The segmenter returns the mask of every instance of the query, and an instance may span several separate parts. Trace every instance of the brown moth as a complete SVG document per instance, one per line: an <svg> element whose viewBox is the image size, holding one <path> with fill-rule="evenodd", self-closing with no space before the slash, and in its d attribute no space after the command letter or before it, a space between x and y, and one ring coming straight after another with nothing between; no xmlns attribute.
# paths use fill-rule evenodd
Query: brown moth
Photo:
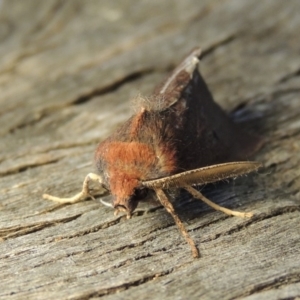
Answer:
<svg viewBox="0 0 300 300"><path fill-rule="evenodd" d="M182 188L186 190L196 198L203 201L215 209L230 215L242 217L251 217L253 213L246 213L229 210L210 201L192 186L202 185L229 178L233 178L256 170L262 165L257 162L247 161L250 155L254 153L262 144L261 139L245 132L235 125L214 101L197 68L201 49L196 49L182 61L182 62L156 90L151 98L144 101L139 110L116 131L109 137L98 145L95 154L95 158L98 174L89 173L84 180L82 191L73 197L69 198L60 198L44 194L43 198L63 203L76 203L92 196L89 189L89 181L96 181L114 197L112 206L116 213L123 210L130 217L140 201L146 198L149 190L153 190L160 202L172 216L179 229L191 247L194 258L199 256L198 249L179 218L167 196L169 190Z"/></svg>

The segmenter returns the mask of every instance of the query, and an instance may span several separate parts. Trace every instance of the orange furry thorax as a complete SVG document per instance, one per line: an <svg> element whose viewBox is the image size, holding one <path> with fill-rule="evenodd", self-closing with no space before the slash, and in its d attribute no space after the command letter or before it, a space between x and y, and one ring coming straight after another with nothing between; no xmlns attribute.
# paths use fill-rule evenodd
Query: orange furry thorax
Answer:
<svg viewBox="0 0 300 300"><path fill-rule="evenodd" d="M148 145L137 142L110 142L105 144L99 149L101 157L106 161L108 177L111 193L119 198L125 198L131 194L138 185L140 181L146 179L148 173L157 163L157 159L153 150Z"/></svg>

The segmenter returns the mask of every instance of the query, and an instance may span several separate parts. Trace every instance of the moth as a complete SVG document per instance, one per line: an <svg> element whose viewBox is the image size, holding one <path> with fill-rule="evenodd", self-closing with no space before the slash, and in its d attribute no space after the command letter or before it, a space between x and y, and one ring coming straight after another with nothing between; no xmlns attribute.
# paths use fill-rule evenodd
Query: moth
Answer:
<svg viewBox="0 0 300 300"><path fill-rule="evenodd" d="M208 199L194 187L242 175L257 170L262 164L252 161L248 161L249 156L259 149L262 143L260 138L244 132L238 125L234 124L220 107L215 103L209 90L198 70L198 65L201 52L200 47L191 52L155 91L151 97L142 101L138 111L108 138L100 143L95 152L95 162L98 174L91 173L87 175L84 181L82 191L71 198L59 198L44 193L43 198L63 203L73 203L82 201L89 197L94 198L90 191L89 185L90 181L95 181L114 197L111 205L115 210L115 214L121 211L126 213L129 219L140 201L146 198L150 190L154 191L158 200L172 216L181 233L190 246L194 257L199 257L199 251L176 212L170 199L169 192L175 189L186 189L193 197L203 201L215 209L230 215L241 217L251 217L252 213L233 211L215 204Z"/></svg>

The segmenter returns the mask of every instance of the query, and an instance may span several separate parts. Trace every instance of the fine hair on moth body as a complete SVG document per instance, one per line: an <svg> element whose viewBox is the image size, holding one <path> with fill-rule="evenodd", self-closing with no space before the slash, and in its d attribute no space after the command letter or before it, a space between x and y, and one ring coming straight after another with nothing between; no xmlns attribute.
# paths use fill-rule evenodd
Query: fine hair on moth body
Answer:
<svg viewBox="0 0 300 300"><path fill-rule="evenodd" d="M140 107L135 114L110 136L99 144L95 152L95 162L98 174L91 173L86 176L81 192L70 198L59 198L44 193L43 198L62 203L75 203L90 198L94 198L90 191L89 186L90 181L96 182L114 197L111 205L115 210L115 214L121 211L126 213L129 219L140 201L146 198L149 191L154 191L158 200L172 216L181 233L191 248L193 257L199 257L199 251L179 217L169 199L169 191L176 189L185 189L195 198L201 200L213 208L226 214L246 218L252 217L252 213L234 211L220 206L212 202L194 187L242 175L257 170L262 164L252 161L248 158L262 146L263 142L259 137L249 134L233 123L225 113L214 101L203 79L198 70L198 66L201 49L197 48L189 54L167 78L164 82L155 89L153 95L144 102L139 99Z"/></svg>

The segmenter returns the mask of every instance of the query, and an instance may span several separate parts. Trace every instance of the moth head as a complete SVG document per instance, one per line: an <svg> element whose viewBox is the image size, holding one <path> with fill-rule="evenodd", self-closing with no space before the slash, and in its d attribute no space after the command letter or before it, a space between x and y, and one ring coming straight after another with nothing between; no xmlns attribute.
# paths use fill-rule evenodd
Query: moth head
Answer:
<svg viewBox="0 0 300 300"><path fill-rule="evenodd" d="M111 193L114 197L113 204L114 209L115 207L115 215L119 212L126 212L128 218L129 218L138 205L139 201L145 199L148 193L148 188L143 187L137 179L126 176L119 176L116 178L111 178L110 183L110 189Z"/></svg>

